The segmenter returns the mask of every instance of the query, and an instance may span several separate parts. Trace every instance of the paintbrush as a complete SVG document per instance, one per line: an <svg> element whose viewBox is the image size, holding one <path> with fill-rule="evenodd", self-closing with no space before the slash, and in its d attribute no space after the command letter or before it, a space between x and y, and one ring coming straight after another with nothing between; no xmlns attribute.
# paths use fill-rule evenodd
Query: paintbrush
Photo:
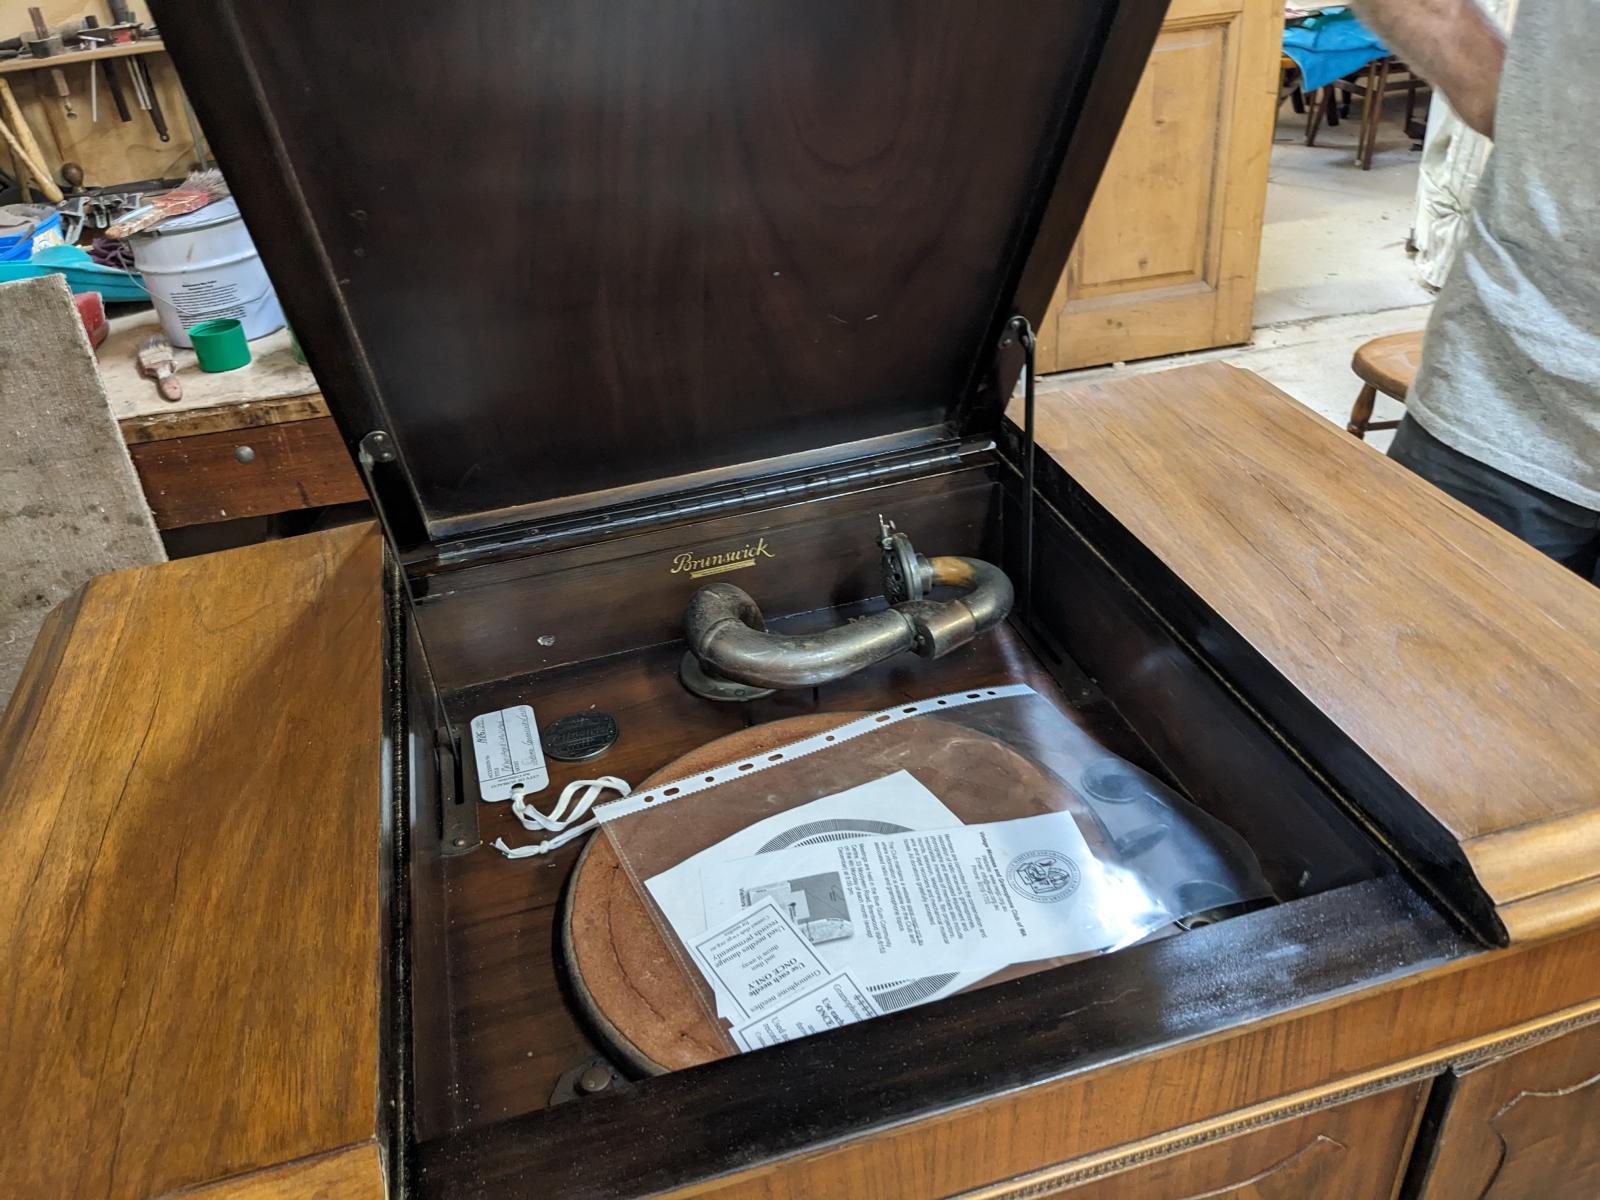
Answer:
<svg viewBox="0 0 1600 1200"><path fill-rule="evenodd" d="M166 192L120 219L106 231L106 236L113 239L123 239L174 216L195 211L230 193L229 189L219 170L213 169L191 172L182 185Z"/></svg>
<svg viewBox="0 0 1600 1200"><path fill-rule="evenodd" d="M140 373L154 380L162 397L169 401L176 401L182 398L182 385L176 374L176 367L173 349L166 337L156 334L146 339L135 354Z"/></svg>

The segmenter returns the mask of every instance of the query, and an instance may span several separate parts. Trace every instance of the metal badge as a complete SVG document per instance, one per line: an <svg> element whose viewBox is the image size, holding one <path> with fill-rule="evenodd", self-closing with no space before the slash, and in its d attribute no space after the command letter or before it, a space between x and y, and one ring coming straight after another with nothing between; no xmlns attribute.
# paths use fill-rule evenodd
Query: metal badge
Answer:
<svg viewBox="0 0 1600 1200"><path fill-rule="evenodd" d="M581 712L562 717L545 726L542 732L543 748L548 758L571 762L584 761L600 756L616 742L618 735L618 724L611 715L601 712Z"/></svg>

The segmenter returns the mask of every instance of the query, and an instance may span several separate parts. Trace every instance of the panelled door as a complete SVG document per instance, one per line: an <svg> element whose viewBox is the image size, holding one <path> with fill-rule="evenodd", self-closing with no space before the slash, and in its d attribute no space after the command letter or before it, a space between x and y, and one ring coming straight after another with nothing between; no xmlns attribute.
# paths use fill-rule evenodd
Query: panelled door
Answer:
<svg viewBox="0 0 1600 1200"><path fill-rule="evenodd" d="M1039 335L1039 370L1050 372L1248 341L1276 106L1284 0L1174 0Z"/></svg>

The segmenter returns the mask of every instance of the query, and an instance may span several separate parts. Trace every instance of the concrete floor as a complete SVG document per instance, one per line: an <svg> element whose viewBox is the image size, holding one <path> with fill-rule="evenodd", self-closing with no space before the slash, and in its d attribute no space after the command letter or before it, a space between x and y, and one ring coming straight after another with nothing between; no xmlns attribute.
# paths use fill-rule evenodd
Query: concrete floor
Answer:
<svg viewBox="0 0 1600 1200"><path fill-rule="evenodd" d="M1044 390L1076 382L1163 369L1194 361L1222 360L1254 371L1340 426L1345 424L1360 383L1350 371L1350 357L1361 343L1384 334L1423 328L1433 297L1419 279L1405 248L1411 225L1420 157L1402 131L1403 101L1395 97L1386 109L1371 172L1361 172L1353 157L1359 126L1359 103L1349 120L1332 130L1323 129L1314 148L1304 145L1304 118L1282 107L1272 156L1256 298L1254 335L1250 345L1051 376L1040 385ZM1399 406L1380 399L1377 417L1398 415ZM1384 449L1391 434L1378 433L1367 440Z"/></svg>

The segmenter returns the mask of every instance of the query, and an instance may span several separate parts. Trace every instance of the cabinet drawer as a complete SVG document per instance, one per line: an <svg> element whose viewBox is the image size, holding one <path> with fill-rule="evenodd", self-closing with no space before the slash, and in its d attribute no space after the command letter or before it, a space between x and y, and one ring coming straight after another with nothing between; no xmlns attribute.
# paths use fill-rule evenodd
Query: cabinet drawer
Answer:
<svg viewBox="0 0 1600 1200"><path fill-rule="evenodd" d="M1591 1024L1520 1052L1456 1072L1446 1082L1450 1094L1436 1140L1429 1150L1430 1163L1420 1200L1591 1200L1600 1194L1600 1024Z"/></svg>
<svg viewBox="0 0 1600 1200"><path fill-rule="evenodd" d="M335 424L329 416L285 423L131 444L129 450L158 527L168 529L367 499L364 487Z"/></svg>

